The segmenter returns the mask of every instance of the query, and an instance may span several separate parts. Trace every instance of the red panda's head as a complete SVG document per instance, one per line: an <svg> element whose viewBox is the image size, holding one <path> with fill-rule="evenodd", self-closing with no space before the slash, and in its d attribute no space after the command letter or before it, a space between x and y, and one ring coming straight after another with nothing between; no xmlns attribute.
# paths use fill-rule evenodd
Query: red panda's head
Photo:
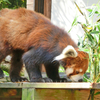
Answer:
<svg viewBox="0 0 100 100"><path fill-rule="evenodd" d="M86 52L80 51L76 51L73 47L69 45L70 46L68 46L63 50L61 54L55 57L54 60L58 60L60 63L65 69L65 70L67 77L73 81L82 81L84 73L85 73L88 67L88 64L89 56Z"/></svg>

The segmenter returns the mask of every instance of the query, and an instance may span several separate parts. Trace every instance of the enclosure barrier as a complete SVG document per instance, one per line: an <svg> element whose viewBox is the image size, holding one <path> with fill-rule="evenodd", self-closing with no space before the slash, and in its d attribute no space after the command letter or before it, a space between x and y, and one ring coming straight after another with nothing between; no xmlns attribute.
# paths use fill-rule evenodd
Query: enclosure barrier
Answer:
<svg viewBox="0 0 100 100"><path fill-rule="evenodd" d="M96 95L93 96L93 93L95 94L96 93L100 91L100 83L82 83L84 82L80 83L32 83L28 82L18 83L7 82L9 83L0 83L0 100L92 100L94 99L91 99L92 97L96 100L100 100L100 94Z"/></svg>

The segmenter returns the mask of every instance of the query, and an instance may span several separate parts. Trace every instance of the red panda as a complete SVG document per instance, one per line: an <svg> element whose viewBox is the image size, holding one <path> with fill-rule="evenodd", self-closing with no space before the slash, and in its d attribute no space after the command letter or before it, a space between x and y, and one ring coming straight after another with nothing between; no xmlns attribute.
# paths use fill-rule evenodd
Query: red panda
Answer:
<svg viewBox="0 0 100 100"><path fill-rule="evenodd" d="M65 68L66 75L73 81L81 81L83 77L83 75L86 71L88 67L88 61L89 57L88 54L82 51L78 51L78 47L70 37L67 32L52 24L48 18L47 18L43 15L34 11L28 10L24 8L14 9L16 10L6 9L2 9L0 12L0 63L7 55L12 54L11 64L10 71L10 78L12 82L23 81L27 79L20 76L20 72L22 68L23 63L24 63L29 76L30 81L33 82L39 82L60 81L61 79L59 75L58 69L60 64ZM40 69L42 64L44 64L48 78L42 78L41 72Z"/></svg>

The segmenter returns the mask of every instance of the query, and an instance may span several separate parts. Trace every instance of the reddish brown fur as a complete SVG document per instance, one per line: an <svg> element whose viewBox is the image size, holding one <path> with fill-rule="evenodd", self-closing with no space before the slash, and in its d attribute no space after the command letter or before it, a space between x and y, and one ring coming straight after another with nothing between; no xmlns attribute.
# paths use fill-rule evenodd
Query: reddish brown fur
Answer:
<svg viewBox="0 0 100 100"><path fill-rule="evenodd" d="M72 67L74 65L73 69L74 69L73 73L70 74L74 75L78 73L75 72L77 71L81 74L83 75L86 71L88 67L87 68L88 64L89 57L87 53L80 51L76 51L78 52L78 56L76 58L70 57L66 58L68 59L63 59L64 62L66 62L65 70L66 69L69 67ZM81 69L82 69L82 72L78 71Z"/></svg>
<svg viewBox="0 0 100 100"><path fill-rule="evenodd" d="M0 26L2 26L3 33L2 31L0 31L4 34L6 34L6 39L7 37L8 42L11 44L14 49L18 48L22 48L20 49L27 51L28 47L32 46L32 45L37 48L41 46L42 45L43 47L47 49L48 47L49 46L49 48L53 48L52 47L54 42L55 44L55 40L53 41L48 40L47 36L53 35L49 33L52 31L55 31L55 33L58 29L58 27L52 26L54 25L50 23L49 19L45 18L47 17L44 18L44 16L40 14L37 17L37 13L32 11L27 10L23 8L21 8L17 10L10 10L10 11L7 9L3 9L3 11L0 11L5 13L0 13L0 16L4 16L0 18ZM58 41L60 46L62 49L66 47L67 45L63 43L66 42L70 42L67 44L70 44L76 47L77 47L75 43L72 41L71 40L69 36L67 36L68 38L68 40L64 39L64 37L60 39L63 39ZM59 39L57 38L61 36L62 29L60 33L60 31L57 32L59 33L55 34L56 35L52 37L56 39ZM40 42L40 38L42 40L43 38L44 41L42 42L41 40ZM7 13L5 14L6 11L4 10L7 10ZM49 44L52 44L51 47L49 45ZM6 20L4 21L2 23L2 20ZM1 36L4 37L5 37L5 36ZM47 42L43 42L45 41ZM41 44L39 43L41 42ZM5 30L7 31L4 31ZM44 35L41 35L42 34ZM18 40L20 41L17 41Z"/></svg>
<svg viewBox="0 0 100 100"><path fill-rule="evenodd" d="M45 65L48 77L54 80L55 79L59 79L58 70L58 68L59 64L54 65L56 64L51 63L54 57L59 55L66 46L71 45L76 49L78 49L77 45L74 42L67 33L63 30L52 24L49 19L42 15L33 11L28 10L24 8L21 8L13 10L8 9L4 9L0 11L0 54L1 52L0 59L0 63L7 55L12 53L12 62L10 74L12 81L17 81L21 78L19 78L19 73L21 69L22 65L22 57L23 53L25 53L23 57L23 59L31 81L34 81L35 78L39 78L40 79L41 77L40 71L36 69L39 67L44 63L44 65ZM67 62L67 64L66 68L73 62L75 62L77 66L74 68L79 68L80 66L83 70L84 69L83 73L85 72L88 66L88 60L83 58L86 57L87 57L88 54L84 53L85 52L78 51L78 57L74 58L66 58ZM37 72L33 71L36 70ZM41 81L43 81L42 80L38 80ZM18 65L19 67L16 66ZM16 67L18 68L13 68ZM18 52L18 56L17 54Z"/></svg>

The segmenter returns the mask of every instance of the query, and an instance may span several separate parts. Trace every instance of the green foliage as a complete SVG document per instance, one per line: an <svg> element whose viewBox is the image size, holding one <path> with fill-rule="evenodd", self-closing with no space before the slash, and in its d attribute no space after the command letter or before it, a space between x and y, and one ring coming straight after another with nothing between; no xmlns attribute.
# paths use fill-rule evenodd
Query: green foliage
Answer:
<svg viewBox="0 0 100 100"><path fill-rule="evenodd" d="M26 0L0 0L0 9L4 8L8 8L15 9L21 7L26 7Z"/></svg>
<svg viewBox="0 0 100 100"><path fill-rule="evenodd" d="M9 73L5 71L3 71L6 76L9 76Z"/></svg>
<svg viewBox="0 0 100 100"><path fill-rule="evenodd" d="M5 8L7 8L11 3L7 0L0 0L0 9Z"/></svg>
<svg viewBox="0 0 100 100"><path fill-rule="evenodd" d="M78 16L77 15L74 19L73 24L72 22L71 29L67 32L69 33L76 24L77 26L77 20Z"/></svg>
<svg viewBox="0 0 100 100"><path fill-rule="evenodd" d="M65 71L63 67L61 65L59 68L59 72L64 72Z"/></svg>
<svg viewBox="0 0 100 100"><path fill-rule="evenodd" d="M11 1L11 5L9 5L9 8L11 8L15 9L21 7L26 7L26 0L9 0L10 3Z"/></svg>
<svg viewBox="0 0 100 100"><path fill-rule="evenodd" d="M80 50L82 50L86 52L88 52L90 58L89 61L89 67L88 71L90 72L90 78L87 77L85 73L84 77L84 81L89 82L100 82L100 18L99 20L100 14L100 7L99 3L95 5L95 3L92 7L91 5L91 9L87 9L88 13L89 11L89 15L87 18L86 16L81 10L77 4L75 3L76 6L79 11L84 17L86 19L86 23L85 24L78 22L77 23L77 18L79 17L75 17L74 22L73 20L72 27L73 27L78 24L80 24L82 27L85 33L84 32L84 36L85 34L84 39L80 38L79 36L79 40L80 44L79 46ZM96 18L97 18L95 22L94 21L94 16L96 16ZM89 21L87 20L90 19Z"/></svg>
<svg viewBox="0 0 100 100"><path fill-rule="evenodd" d="M100 92L97 92L93 95L99 95L100 93Z"/></svg>

